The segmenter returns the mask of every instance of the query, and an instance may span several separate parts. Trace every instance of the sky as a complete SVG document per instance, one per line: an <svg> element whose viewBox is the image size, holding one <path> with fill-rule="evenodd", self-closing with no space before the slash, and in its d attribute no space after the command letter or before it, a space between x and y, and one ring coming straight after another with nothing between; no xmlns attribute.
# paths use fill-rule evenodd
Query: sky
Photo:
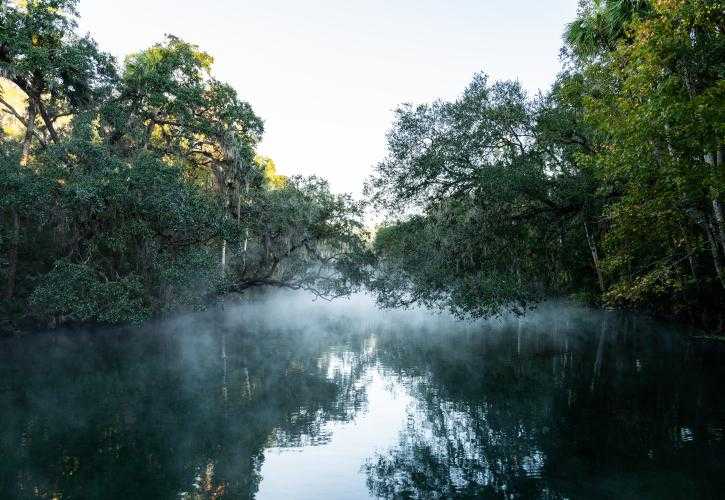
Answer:
<svg viewBox="0 0 725 500"><path fill-rule="evenodd" d="M364 180L385 154L385 135L392 122L394 108L404 102L417 103L454 98L462 92L474 73L482 71L494 79L518 79L531 94L548 88L559 69L559 52L564 25L575 17L577 0L203 0L80 0L80 31L91 33L102 49L120 58L154 44L169 33L196 44L215 58L214 76L231 84L265 122L265 134L258 152L273 159L281 174L321 175L329 180L333 191L360 194Z"/></svg>

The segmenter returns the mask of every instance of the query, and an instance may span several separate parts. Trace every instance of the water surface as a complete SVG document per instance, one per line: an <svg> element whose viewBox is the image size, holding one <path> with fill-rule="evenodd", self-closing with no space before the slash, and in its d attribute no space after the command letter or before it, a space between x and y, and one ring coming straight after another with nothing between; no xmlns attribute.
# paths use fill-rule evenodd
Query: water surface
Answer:
<svg viewBox="0 0 725 500"><path fill-rule="evenodd" d="M529 317L498 322L456 323L446 318L407 312L381 314L361 305L323 305L289 298L258 305L185 317L136 329L52 333L0 341L0 498L184 498L331 499L390 498L719 498L725 486L724 350L719 342L693 339L672 328L639 317L552 305Z"/></svg>

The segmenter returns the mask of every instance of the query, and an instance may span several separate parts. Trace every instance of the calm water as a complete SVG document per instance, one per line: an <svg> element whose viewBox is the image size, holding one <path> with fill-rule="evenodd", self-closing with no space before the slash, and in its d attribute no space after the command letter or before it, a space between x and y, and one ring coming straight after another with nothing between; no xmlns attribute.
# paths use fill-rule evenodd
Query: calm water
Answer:
<svg viewBox="0 0 725 500"><path fill-rule="evenodd" d="M415 313L380 314L361 306L312 305L293 299L220 313L192 316L135 330L60 333L0 341L0 498L124 499L221 498L293 499L420 498L715 498L725 495L725 348L718 342L688 338L673 330L637 317L552 306L522 321L463 324Z"/></svg>

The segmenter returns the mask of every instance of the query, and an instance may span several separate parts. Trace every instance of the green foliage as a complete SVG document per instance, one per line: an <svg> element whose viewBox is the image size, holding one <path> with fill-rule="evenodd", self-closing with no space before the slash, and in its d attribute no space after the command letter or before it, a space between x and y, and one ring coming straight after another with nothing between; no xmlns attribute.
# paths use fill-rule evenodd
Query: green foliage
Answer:
<svg viewBox="0 0 725 500"><path fill-rule="evenodd" d="M164 312L171 312L181 310L204 310L208 303L208 298L218 293L224 293L226 285L223 274L218 262L218 255L208 247L199 247L193 246L178 254L166 256L159 266L159 280L161 287L161 307Z"/></svg>
<svg viewBox="0 0 725 500"><path fill-rule="evenodd" d="M0 138L0 266L3 314L16 320L52 324L71 322L119 323L142 320L158 313L203 308L220 294L266 285L309 289L323 297L347 293L364 280L361 257L366 257L360 207L348 197L332 195L324 180L295 178L288 180L276 174L272 160L258 158L254 151L263 131L262 122L231 86L215 79L211 73L213 58L197 47L172 36L146 50L129 56L120 70L111 56L100 52L92 39L76 35L75 0L36 0L22 7L4 2L0 5L0 76L6 79L0 88L19 88L26 106L0 98L0 113L21 125L21 135Z"/></svg>
<svg viewBox="0 0 725 500"><path fill-rule="evenodd" d="M50 323L135 321L156 313L201 308L219 295L265 285L308 290L324 298L347 294L367 283L385 306L423 305L447 309L460 316L493 316L503 311L524 312L541 299L553 295L596 297L611 305L657 309L722 329L725 286L725 218L722 207L725 190L725 97L722 30L725 8L721 0L598 0L582 2L579 14L565 34L566 67L548 93L531 98L517 82L493 82L478 74L457 100L400 106L388 136L388 153L366 187L371 203L390 215L370 246L362 223L363 207L348 196L334 195L322 179L279 176L272 161L256 154L264 123L231 86L212 77L213 58L196 46L172 36L146 50L130 55L120 67L89 38L76 34L76 0L33 0L24 5L0 2L0 122L20 129L0 137L0 272L3 316Z"/></svg>
<svg viewBox="0 0 725 500"><path fill-rule="evenodd" d="M570 122L571 112L560 104L561 89L546 98L530 100L516 82L489 83L485 75L477 75L458 100L398 109L396 122L388 136L390 152L367 187L373 201L394 213L406 208L420 214L392 222L377 233L375 248L383 266L372 284L384 306L396 306L416 303L447 308L459 315L492 316L503 310L522 312L546 295L571 289L575 284L587 283L587 268L575 259L586 254L581 221L587 214L587 203L594 189L590 176L578 166L577 155L587 153L587 129ZM565 78L560 87L569 84Z"/></svg>
<svg viewBox="0 0 725 500"><path fill-rule="evenodd" d="M725 87L723 83L725 43L722 34L725 6L721 1L652 0L597 0L583 3L578 17L565 32L567 67L548 94L530 100L515 82L490 83L478 74L457 101L400 107L388 138L388 154L367 187L371 200L395 215L376 235L375 249L382 266L373 283L381 303L390 307L415 303L450 309L459 315L490 316L504 310L521 311L540 297L564 294L599 298L610 305L651 309L718 329L723 327L722 305L725 298L725 223L722 206L725 189Z"/></svg>
<svg viewBox="0 0 725 500"><path fill-rule="evenodd" d="M107 98L116 80L116 73L112 57L99 51L94 41L88 37L81 37L75 31L76 26L75 11L77 0L33 0L26 3L25 8L19 8L8 2L0 3L0 32L2 36L0 55L0 76L10 80L26 94L30 104L34 106L34 113L26 117L25 123L34 122L37 114L41 141L57 140L59 120L82 109L86 109ZM11 110L6 106L4 112L11 111L18 115L23 114L18 110Z"/></svg>
<svg viewBox="0 0 725 500"><path fill-rule="evenodd" d="M63 322L69 321L86 322L115 323L147 320L151 311L144 299L144 287L139 277L132 275L125 276L118 281L106 281L97 275L91 267L83 265L60 261L42 279L39 285L31 295L29 303L33 313L42 319Z"/></svg>
<svg viewBox="0 0 725 500"><path fill-rule="evenodd" d="M242 290L252 286L268 284L298 289L303 288L323 297L344 295L367 281L365 267L371 263L362 222L362 206L347 195L337 195L330 192L327 182L319 178L292 177L276 188L261 191L253 204L244 204L239 215L249 221L244 233L231 248L232 254L230 266L236 289Z"/></svg>
<svg viewBox="0 0 725 500"><path fill-rule="evenodd" d="M723 280L721 267L725 250L722 220L718 213L725 187L725 167L723 163L723 144L725 137L725 92L722 55L725 49L721 30L725 5L719 2L669 0L653 2L648 15L633 20L627 27L627 43L619 43L606 59L586 65L583 74L593 90L584 100L588 123L600 130L602 146L592 160L592 167L602 182L616 186L621 194L606 207L602 215L610 221L604 244L605 254L604 264L612 284L605 298L614 305L652 305L678 311L715 307L722 301Z"/></svg>
<svg viewBox="0 0 725 500"><path fill-rule="evenodd" d="M564 40L577 56L586 58L605 54L615 48L616 44L626 35L626 26L635 16L648 14L650 7L650 0L585 0L581 5L577 19L568 25L564 34Z"/></svg>
<svg viewBox="0 0 725 500"><path fill-rule="evenodd" d="M166 42L126 58L117 99L105 109L105 114L117 127L129 122L137 125L138 134L130 138L136 148L152 149L167 160L184 166L187 178L204 187L221 191L253 174L255 149L263 131L262 121L253 112L249 104L240 100L232 87L213 78L210 73L213 60L210 55L175 37L168 36ZM113 141L128 148L118 135Z"/></svg>

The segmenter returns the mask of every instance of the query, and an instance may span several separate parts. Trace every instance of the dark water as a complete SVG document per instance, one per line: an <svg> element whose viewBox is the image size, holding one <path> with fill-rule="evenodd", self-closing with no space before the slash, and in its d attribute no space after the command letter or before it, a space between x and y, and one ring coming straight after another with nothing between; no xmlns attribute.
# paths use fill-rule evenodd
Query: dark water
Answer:
<svg viewBox="0 0 725 500"><path fill-rule="evenodd" d="M191 317L135 330L54 334L0 341L0 498L90 499L333 498L717 498L725 495L725 354L720 342L685 337L675 330L637 317L552 306L520 322L461 324L411 313L379 314L366 309L281 301L257 307Z"/></svg>

